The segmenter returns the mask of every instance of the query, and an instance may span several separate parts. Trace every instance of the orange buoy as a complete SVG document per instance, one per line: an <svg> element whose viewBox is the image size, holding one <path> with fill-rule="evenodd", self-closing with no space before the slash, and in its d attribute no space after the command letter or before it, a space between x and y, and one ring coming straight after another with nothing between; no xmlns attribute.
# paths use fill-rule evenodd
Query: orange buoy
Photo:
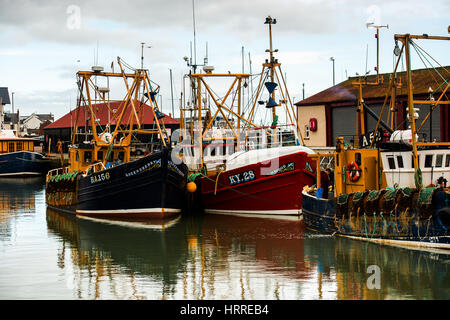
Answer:
<svg viewBox="0 0 450 320"><path fill-rule="evenodd" d="M187 191L191 193L194 193L197 189L197 187L195 183L194 182L190 182L188 183L187 184Z"/></svg>

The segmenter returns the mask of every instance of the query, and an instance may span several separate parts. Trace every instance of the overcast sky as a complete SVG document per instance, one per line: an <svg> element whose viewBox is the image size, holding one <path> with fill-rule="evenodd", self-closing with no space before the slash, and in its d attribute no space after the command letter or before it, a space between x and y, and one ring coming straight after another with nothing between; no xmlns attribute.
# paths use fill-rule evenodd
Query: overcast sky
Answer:
<svg viewBox="0 0 450 320"><path fill-rule="evenodd" d="M190 71L182 57L190 55L190 44L193 40L193 0L34 0L0 0L0 86L8 87L14 94L15 107L20 109L21 115L53 112L58 119L76 105L76 70L89 70L95 61L109 71L112 62L119 56L132 66L140 67L141 41L152 47L144 49L144 67L150 69L151 79L161 86L162 112L171 113L171 99L169 68L173 73L174 95L177 100L182 89L182 76ZM295 101L302 100L302 83L307 97L332 86L332 63L329 57L335 57L335 75L337 83L366 70L366 50L368 49L367 69L374 73L373 68L376 64L376 29L366 27L367 21L390 27L381 29L380 50L380 72L392 72L393 65L394 34L401 33L440 35L448 35L450 1L446 0L380 0L376 1L346 0L327 1L307 0L194 0L197 62L201 65L208 43L208 64L214 66L217 72L242 72L241 53L244 46L244 70L249 73L249 52L252 63L252 73L258 73L266 56L264 52L268 47L267 26L263 23L269 14L278 21L273 27L274 47L280 50L277 56L286 75L289 90ZM450 65L448 44L426 41L419 44L442 65ZM413 68L424 68L420 59L413 57ZM176 100L175 111L180 106Z"/></svg>

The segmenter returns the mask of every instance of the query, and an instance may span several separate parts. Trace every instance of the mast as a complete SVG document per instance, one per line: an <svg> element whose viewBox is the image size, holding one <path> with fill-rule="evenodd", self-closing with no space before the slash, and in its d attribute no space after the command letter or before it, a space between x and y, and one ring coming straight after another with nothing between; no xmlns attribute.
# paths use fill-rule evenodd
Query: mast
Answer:
<svg viewBox="0 0 450 320"><path fill-rule="evenodd" d="M409 34L406 34L404 38L405 51L406 69L407 84L408 106L409 122L411 130L412 136L413 153L414 167L416 171L419 167L418 163L417 152L417 147L415 121L414 113L413 94L412 87L411 68L410 51L409 44L410 40L409 38Z"/></svg>
<svg viewBox="0 0 450 320"><path fill-rule="evenodd" d="M412 140L414 167L416 171L419 167L417 152L417 144L418 144L416 136L417 132L415 124L415 120L414 115L415 114L414 105L416 103L433 103L438 104L443 95L436 101L414 101L413 92L411 69L411 64L410 49L409 45L412 39L419 39L442 40L450 40L450 37L441 36L417 35L405 34L401 35L397 34L393 36L396 41L399 40L403 43L405 51L406 69L407 90L408 100L408 112L409 122L412 136L411 138ZM445 93L448 87L448 84L447 87L443 92Z"/></svg>
<svg viewBox="0 0 450 320"><path fill-rule="evenodd" d="M270 69L270 81L274 83L274 59L273 52L278 52L278 48L274 51L273 49L272 40L272 27L271 29L272 24L276 24L276 19L272 19L269 15L264 23L269 25L269 49L265 51L270 53L269 54L269 61L268 66ZM276 112L275 108L276 107L272 108L272 114L273 122L275 122L276 118ZM275 100L275 90L273 90L271 94L272 99Z"/></svg>
<svg viewBox="0 0 450 320"><path fill-rule="evenodd" d="M357 119L356 138L355 145L359 147L359 136L366 134L365 121L364 102L362 89L364 85L378 85L383 82L383 77L380 77L379 72L379 35L380 37L379 29L384 27L389 28L388 24L384 26L382 25L375 25L372 23L367 23L366 26L367 28L371 27L376 28L376 32L375 37L377 40L377 64L375 68L377 73L375 82L368 82L366 78L370 71L366 71L364 77L364 81L360 76L357 82L355 82L352 84L358 86L359 92L358 96L357 115ZM367 54L366 56L366 62L367 60Z"/></svg>
<svg viewBox="0 0 450 320"><path fill-rule="evenodd" d="M172 73L172 69L170 69L170 78L171 90L171 94L172 110L172 117L175 117L174 110L174 105L173 90L173 86Z"/></svg>

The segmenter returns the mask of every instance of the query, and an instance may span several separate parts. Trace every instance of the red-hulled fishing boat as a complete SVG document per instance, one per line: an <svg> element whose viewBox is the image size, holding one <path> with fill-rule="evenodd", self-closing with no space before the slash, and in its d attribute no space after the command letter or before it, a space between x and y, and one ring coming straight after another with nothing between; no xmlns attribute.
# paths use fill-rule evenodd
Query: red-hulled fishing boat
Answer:
<svg viewBox="0 0 450 320"><path fill-rule="evenodd" d="M238 152L232 155L227 161L225 170L211 176L205 177L201 183L201 190L205 211L211 213L243 213L266 214L299 215L301 211L302 190L303 186L313 184L315 180L313 170L308 160L308 154L313 152L308 148L300 146L282 147Z"/></svg>
<svg viewBox="0 0 450 320"><path fill-rule="evenodd" d="M307 156L315 152L302 145L303 139L297 128L298 119L286 86L285 80L278 61L273 54L279 50L272 50L272 41L271 26L277 22L269 16L265 22L269 27L270 49L266 50L270 57L263 62L259 83L254 95L247 105L241 95L247 88L250 74L212 74L213 67L204 67L205 73L193 73L189 75L193 89L192 107L182 108L183 157L191 170L190 181L198 184L204 209L207 213L236 214L301 215L302 190L305 185L312 185L315 181L315 162ZM231 85L225 95L219 95L208 86L219 78L231 78ZM255 125L262 122L264 112L271 117L271 122L267 126ZM282 107L284 112L280 113L287 122L279 123L276 107ZM190 111L190 121L183 117L184 111ZM257 107L265 104L265 108Z"/></svg>

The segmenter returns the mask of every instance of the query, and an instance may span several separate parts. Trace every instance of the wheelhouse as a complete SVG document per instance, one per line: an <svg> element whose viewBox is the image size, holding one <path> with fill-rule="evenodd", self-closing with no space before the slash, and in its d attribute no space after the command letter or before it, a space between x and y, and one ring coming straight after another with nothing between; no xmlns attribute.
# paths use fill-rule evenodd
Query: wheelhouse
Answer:
<svg viewBox="0 0 450 320"><path fill-rule="evenodd" d="M31 139L23 138L18 138L14 139L0 139L0 153L5 154L3 153L8 153L24 151L34 152L34 144L35 140Z"/></svg>

